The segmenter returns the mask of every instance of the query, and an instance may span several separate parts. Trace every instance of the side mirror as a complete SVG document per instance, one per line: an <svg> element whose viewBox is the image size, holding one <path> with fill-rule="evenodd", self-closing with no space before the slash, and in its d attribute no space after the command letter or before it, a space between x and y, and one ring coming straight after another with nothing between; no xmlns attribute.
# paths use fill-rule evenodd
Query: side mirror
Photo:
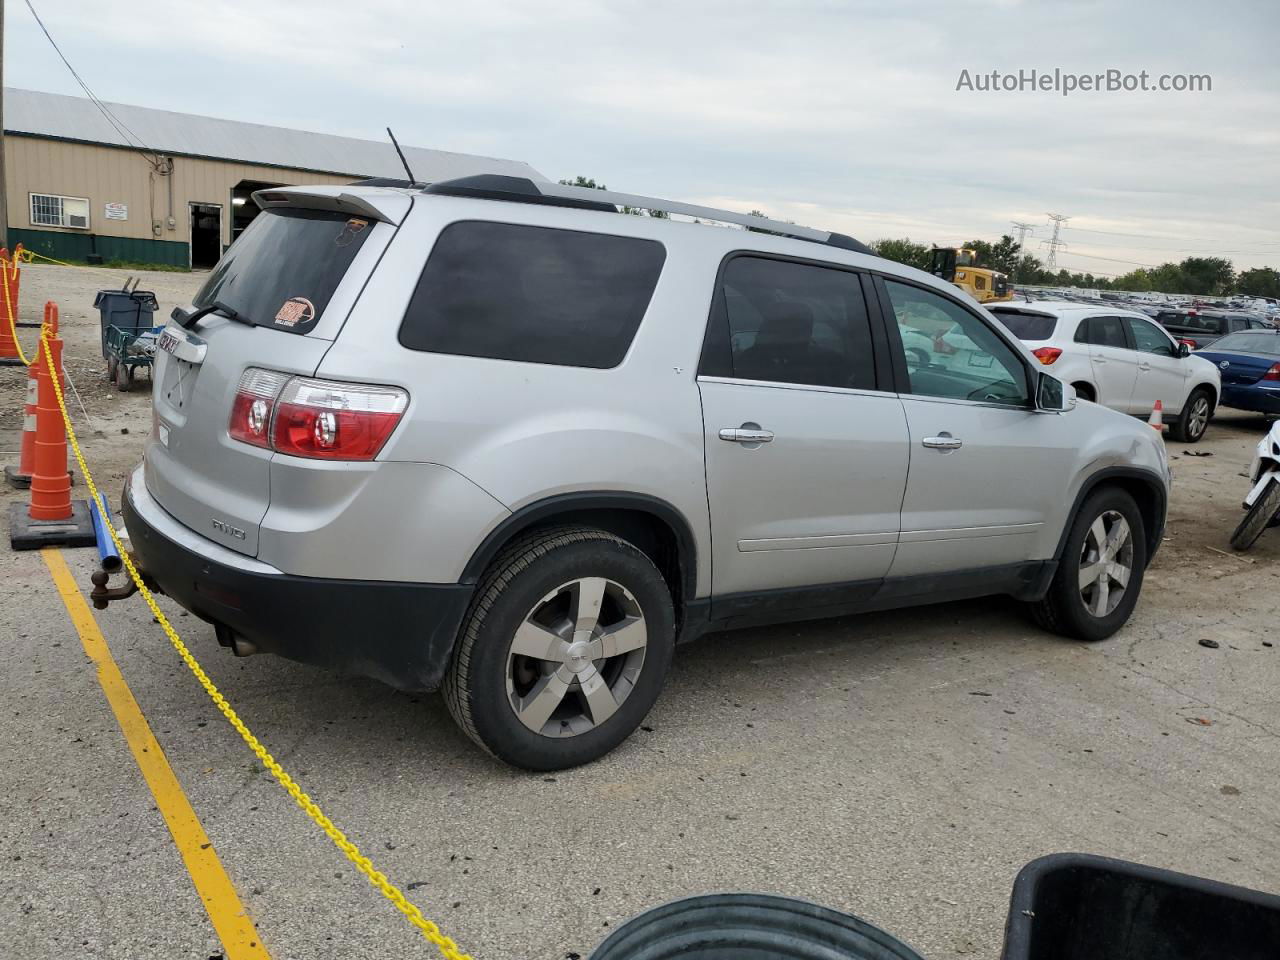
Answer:
<svg viewBox="0 0 1280 960"><path fill-rule="evenodd" d="M1189 357L1191 353L1191 348L1186 342L1180 342L1179 347L1178 356L1181 358Z"/></svg>
<svg viewBox="0 0 1280 960"><path fill-rule="evenodd" d="M1036 397L1036 409L1043 412L1063 413L1075 408L1077 401L1075 388L1046 373L1041 372L1037 374Z"/></svg>

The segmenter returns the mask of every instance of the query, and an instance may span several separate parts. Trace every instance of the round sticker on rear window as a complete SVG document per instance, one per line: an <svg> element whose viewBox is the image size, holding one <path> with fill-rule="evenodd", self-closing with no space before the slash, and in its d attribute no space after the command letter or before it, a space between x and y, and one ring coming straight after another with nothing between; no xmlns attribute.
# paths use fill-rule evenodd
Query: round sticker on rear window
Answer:
<svg viewBox="0 0 1280 960"><path fill-rule="evenodd" d="M285 301L275 316L274 321L278 326L293 327L301 323L308 323L315 318L315 309L311 301L302 297L293 297Z"/></svg>

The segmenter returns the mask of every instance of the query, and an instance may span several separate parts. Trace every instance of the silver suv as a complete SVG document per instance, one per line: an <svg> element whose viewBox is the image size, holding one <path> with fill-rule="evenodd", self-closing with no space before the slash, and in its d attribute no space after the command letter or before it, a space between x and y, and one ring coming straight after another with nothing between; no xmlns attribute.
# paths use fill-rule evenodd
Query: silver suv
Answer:
<svg viewBox="0 0 1280 960"><path fill-rule="evenodd" d="M154 387L155 428L125 490L124 514L140 566L165 593L214 626L219 641L241 655L262 651L374 677L402 690L443 690L452 715L475 742L508 763L544 771L597 759L629 736L656 702L676 644L708 631L1005 593L1026 602L1045 628L1088 641L1107 637L1128 620L1163 529L1170 478L1162 441L1149 427L1102 407L1082 403L969 298L925 273L881 259L849 237L687 204L487 175L436 184L272 189L255 195L262 211L162 336ZM670 216L623 216L638 207Z"/></svg>

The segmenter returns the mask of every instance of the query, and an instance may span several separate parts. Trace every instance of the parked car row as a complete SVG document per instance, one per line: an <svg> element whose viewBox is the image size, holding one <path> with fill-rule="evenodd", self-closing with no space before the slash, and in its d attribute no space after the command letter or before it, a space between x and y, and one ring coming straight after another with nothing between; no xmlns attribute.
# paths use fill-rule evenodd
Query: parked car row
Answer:
<svg viewBox="0 0 1280 960"><path fill-rule="evenodd" d="M620 215L637 197L507 177L484 176L430 185L279 188L254 195L262 210L162 335L154 383L154 430L125 490L124 513L139 566L175 601L214 624L218 640L244 654L262 651L372 676L403 689L443 689L452 716L477 744L510 764L545 770L581 764L612 749L638 727L660 693L675 643L714 630L999 594L1021 599L1044 628L1087 641L1108 637L1128 620L1162 536L1171 474L1163 442L1133 415L1166 396L1181 436L1198 440L1220 396L1218 367L1186 353L1144 315L1049 304L1014 304L990 314L943 280L876 256L851 237L654 198L643 203L680 219ZM713 219L752 229L714 229L692 219Z"/></svg>
<svg viewBox="0 0 1280 960"><path fill-rule="evenodd" d="M1034 357L1057 377L1074 388L1078 397L1132 415L1148 417L1158 400L1170 425L1170 434L1180 442L1195 443L1201 439L1221 398L1222 387L1218 368L1208 360L1192 355L1188 345L1175 340L1166 330L1145 315L1112 307L1048 301L1024 303L1017 302L989 305L988 310L1031 348Z"/></svg>

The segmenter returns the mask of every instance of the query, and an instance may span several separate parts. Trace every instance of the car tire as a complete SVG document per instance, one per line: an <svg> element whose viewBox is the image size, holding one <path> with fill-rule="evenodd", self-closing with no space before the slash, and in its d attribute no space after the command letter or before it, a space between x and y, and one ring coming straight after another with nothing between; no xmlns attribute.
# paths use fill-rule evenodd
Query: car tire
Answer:
<svg viewBox="0 0 1280 960"><path fill-rule="evenodd" d="M516 541L497 558L482 579L462 628L443 686L444 701L459 727L476 743L499 760L528 770L551 771L585 764L610 752L637 728L657 700L671 660L676 632L671 590L649 557L629 542L604 531L580 526L542 530ZM545 654L537 657L519 652L517 646ZM627 649L606 656L613 645Z"/></svg>
<svg viewBox="0 0 1280 960"><path fill-rule="evenodd" d="M1171 438L1179 442L1191 444L1198 442L1204 435L1213 412L1212 398L1210 392L1203 388L1195 388L1188 397L1179 416L1170 429Z"/></svg>
<svg viewBox="0 0 1280 960"><path fill-rule="evenodd" d="M1132 496L1118 487L1108 486L1091 493L1078 510L1071 524L1055 575L1044 598L1030 604L1032 615L1041 627L1057 634L1094 643L1112 635L1127 621L1135 606L1141 589L1147 558L1145 530L1141 514ZM1107 545L1119 520L1123 521L1128 533L1110 560L1098 547ZM1117 599L1113 592L1120 583L1118 577L1125 578ZM1081 581L1095 570L1098 575L1086 584Z"/></svg>

